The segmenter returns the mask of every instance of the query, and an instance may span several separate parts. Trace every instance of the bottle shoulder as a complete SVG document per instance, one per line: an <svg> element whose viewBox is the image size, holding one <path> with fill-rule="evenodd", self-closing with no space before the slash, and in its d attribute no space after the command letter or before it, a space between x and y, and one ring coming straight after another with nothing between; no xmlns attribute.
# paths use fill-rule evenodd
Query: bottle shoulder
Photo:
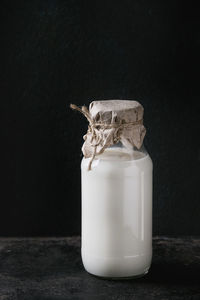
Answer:
<svg viewBox="0 0 200 300"><path fill-rule="evenodd" d="M105 150L101 155L97 155L93 161L92 165L95 167L99 166L99 167L104 165L105 166L112 168L116 168L120 167L121 168L125 168L133 166L141 167L142 169L148 167L146 168L151 168L153 164L151 159L147 151L133 150L128 149L124 148L110 147ZM82 162L81 164L82 168L87 168L88 165L91 158L84 158L83 156Z"/></svg>

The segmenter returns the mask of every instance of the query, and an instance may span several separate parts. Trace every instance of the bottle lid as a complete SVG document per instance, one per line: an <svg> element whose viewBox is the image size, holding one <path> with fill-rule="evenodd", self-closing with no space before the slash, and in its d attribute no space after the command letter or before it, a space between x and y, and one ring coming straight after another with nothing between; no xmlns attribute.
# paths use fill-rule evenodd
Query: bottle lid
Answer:
<svg viewBox="0 0 200 300"><path fill-rule="evenodd" d="M85 158L91 158L91 163L88 165L90 170L92 162L96 155L103 153L105 149L119 142L120 142L127 148L131 148L134 146L139 149L141 147L146 131L145 127L143 125L143 114L144 110L142 106L139 102L130 100L102 100L100 101L95 101L91 102L89 106L89 110L84 105L81 109L75 105L71 104L71 108L80 111L88 119L89 123L88 130L84 138L85 141L82 148L82 151Z"/></svg>

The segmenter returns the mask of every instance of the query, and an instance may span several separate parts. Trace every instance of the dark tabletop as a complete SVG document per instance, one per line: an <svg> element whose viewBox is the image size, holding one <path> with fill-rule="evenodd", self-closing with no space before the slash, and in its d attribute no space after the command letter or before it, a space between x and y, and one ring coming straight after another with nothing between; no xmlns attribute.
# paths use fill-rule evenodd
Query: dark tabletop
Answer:
<svg viewBox="0 0 200 300"><path fill-rule="evenodd" d="M135 300L156 299L162 300L171 299L190 299L195 300L200 299L200 238L193 237L179 238L155 237L153 243L154 252L152 266L148 274L144 277L139 279L125 280L110 280L100 279L88 274L84 269L82 265L80 253L80 237L69 237L67 238L0 238L0 300L16 299L23 300L49 300L84 299L131 299Z"/></svg>

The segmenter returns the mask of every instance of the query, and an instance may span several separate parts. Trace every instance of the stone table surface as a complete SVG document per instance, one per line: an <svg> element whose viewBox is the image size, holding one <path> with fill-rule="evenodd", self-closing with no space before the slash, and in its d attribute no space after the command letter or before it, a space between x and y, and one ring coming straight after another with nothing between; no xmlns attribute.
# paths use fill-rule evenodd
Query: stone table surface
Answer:
<svg viewBox="0 0 200 300"><path fill-rule="evenodd" d="M200 238L196 237L173 238L165 237L155 237L153 241L153 247L154 249L152 266L148 274L144 277L139 279L125 280L108 280L96 278L85 271L82 265L80 253L80 237L70 237L66 238L0 238L0 300L12 300L16 299L23 300L39 300L94 299L101 299L105 300L110 299L136 299L146 300L157 299L161 300L172 299L188 299L195 300L200 299Z"/></svg>

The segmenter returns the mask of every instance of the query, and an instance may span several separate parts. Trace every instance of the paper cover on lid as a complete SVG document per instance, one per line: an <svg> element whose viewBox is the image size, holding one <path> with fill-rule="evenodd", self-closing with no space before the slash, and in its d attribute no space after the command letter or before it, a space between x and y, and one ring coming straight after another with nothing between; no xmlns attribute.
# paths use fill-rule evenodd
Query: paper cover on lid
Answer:
<svg viewBox="0 0 200 300"><path fill-rule="evenodd" d="M74 105L71 105L72 108L81 111L85 115L89 122L89 125L87 133L84 137L85 141L83 145L82 150L84 157L88 158L103 153L104 150L109 147L116 143L121 142L125 147L129 148L134 146L139 149L141 147L146 131L145 127L143 125L143 114L144 110L142 106L139 102L130 100L103 100L101 101L95 101L91 102L89 106L89 111L84 105L81 109Z"/></svg>

